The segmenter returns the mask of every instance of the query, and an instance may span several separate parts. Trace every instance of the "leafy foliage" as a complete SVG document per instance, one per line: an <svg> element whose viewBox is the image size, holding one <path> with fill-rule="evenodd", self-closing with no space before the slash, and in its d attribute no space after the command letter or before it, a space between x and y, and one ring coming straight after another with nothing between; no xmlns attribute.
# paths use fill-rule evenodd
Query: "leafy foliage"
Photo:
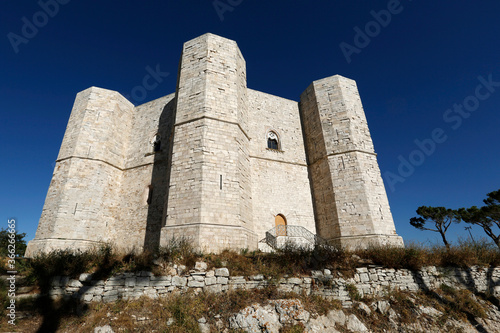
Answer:
<svg viewBox="0 0 500 333"><path fill-rule="evenodd" d="M460 217L456 211L451 209L448 209L444 207L435 207L421 206L416 211L419 217L414 217L410 219L410 224L416 228L422 230L426 230L430 231L437 232L441 235L443 242L447 248L450 246L446 238L446 233L452 222L456 223L460 222ZM435 228L430 228L425 225L433 224Z"/></svg>
<svg viewBox="0 0 500 333"><path fill-rule="evenodd" d="M487 194L487 199L484 200L485 206L479 208L475 206L468 208L461 208L457 211L459 216L464 222L482 227L485 232L494 242L500 249L500 190L498 190Z"/></svg>
<svg viewBox="0 0 500 333"><path fill-rule="evenodd" d="M15 254L18 256L23 256L25 252L27 244L24 238L26 235L26 233L18 233L16 230L15 237ZM10 239L8 230L2 228L0 231L0 255L2 256L6 256L8 255L8 251L9 239Z"/></svg>

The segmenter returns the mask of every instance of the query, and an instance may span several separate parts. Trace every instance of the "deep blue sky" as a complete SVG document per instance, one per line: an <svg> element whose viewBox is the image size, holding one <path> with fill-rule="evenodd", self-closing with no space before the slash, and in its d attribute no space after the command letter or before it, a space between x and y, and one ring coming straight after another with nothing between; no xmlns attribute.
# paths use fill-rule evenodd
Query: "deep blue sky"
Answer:
<svg viewBox="0 0 500 333"><path fill-rule="evenodd" d="M140 104L175 91L177 67L183 43L204 33L211 32L237 41L247 63L248 87L295 100L313 80L337 74L357 80L382 173L390 172L399 176L400 156L407 160L411 156L418 165L390 188L391 179L384 179L397 231L406 241L437 242L435 233L418 231L409 225L409 219L420 205L456 207L481 205L486 193L500 188L498 130L500 126L500 87L479 88L480 102L475 96L480 77L500 83L500 1L447 0L437 1L401 0L400 5L392 7L391 21L377 31L371 29L369 45L361 45L348 62L340 47L342 42L355 46L355 27L377 29L371 11L378 12L393 5L395 1L275 1L219 0L232 7L220 16L211 1L99 1L59 0L63 3L52 18L39 12L43 10L38 1L3 1L0 8L0 109L1 113L0 150L0 200L1 226L6 227L7 217L17 217L19 232L26 232L28 241L34 237L58 152L76 93L91 86L102 87L137 97L133 102ZM146 66L171 73L142 100L132 93L146 75ZM420 162L415 140L430 139L435 128L441 128L447 140L436 144L435 151ZM465 101L475 110L466 118L447 110ZM452 240L466 236L463 225L453 225L449 232ZM26 22L39 24L36 32L25 28ZM483 236L482 231L476 230L474 236Z"/></svg>

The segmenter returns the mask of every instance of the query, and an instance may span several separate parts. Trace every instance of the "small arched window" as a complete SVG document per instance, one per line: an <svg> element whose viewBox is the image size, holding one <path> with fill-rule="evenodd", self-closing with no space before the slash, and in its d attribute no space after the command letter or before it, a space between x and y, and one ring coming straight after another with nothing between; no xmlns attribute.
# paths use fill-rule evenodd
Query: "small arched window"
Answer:
<svg viewBox="0 0 500 333"><path fill-rule="evenodd" d="M156 134L151 140L150 142L152 146L153 150L153 152L160 152L161 150L161 136L158 134Z"/></svg>
<svg viewBox="0 0 500 333"><path fill-rule="evenodd" d="M267 148L277 150L279 150L279 142L277 134L271 131L271 132L268 133L267 138Z"/></svg>

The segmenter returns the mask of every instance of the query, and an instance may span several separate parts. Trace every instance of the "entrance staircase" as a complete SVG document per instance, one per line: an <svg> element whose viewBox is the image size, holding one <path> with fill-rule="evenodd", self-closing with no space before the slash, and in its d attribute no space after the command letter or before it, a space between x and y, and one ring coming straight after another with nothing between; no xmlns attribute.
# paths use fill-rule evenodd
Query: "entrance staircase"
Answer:
<svg viewBox="0 0 500 333"><path fill-rule="evenodd" d="M317 245L327 245L326 241L320 237L314 234L307 229L301 226L291 225L279 225L266 232L266 237L259 242L259 249L264 252L270 252L282 248L287 244L308 249L312 249Z"/></svg>

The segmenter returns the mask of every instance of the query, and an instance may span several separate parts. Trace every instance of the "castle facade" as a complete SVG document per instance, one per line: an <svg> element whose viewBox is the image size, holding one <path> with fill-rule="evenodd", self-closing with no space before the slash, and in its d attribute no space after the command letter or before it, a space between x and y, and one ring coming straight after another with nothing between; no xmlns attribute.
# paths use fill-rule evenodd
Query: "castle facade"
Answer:
<svg viewBox="0 0 500 333"><path fill-rule="evenodd" d="M257 248L267 231L285 226L297 226L319 236L331 244L352 247L382 244L403 245L402 239L397 235L357 87L355 81L336 75L313 82L302 94L299 102L278 97L247 88L245 61L236 42L211 34L205 34L184 44L179 68L176 92L137 107L115 91L92 87L77 94L57 160L35 238L28 243L27 256L56 249L85 249L103 242L109 242L122 249L154 249L166 244L173 238L188 237L198 249L208 252L219 252L224 249ZM286 229L273 236L287 236Z"/></svg>

